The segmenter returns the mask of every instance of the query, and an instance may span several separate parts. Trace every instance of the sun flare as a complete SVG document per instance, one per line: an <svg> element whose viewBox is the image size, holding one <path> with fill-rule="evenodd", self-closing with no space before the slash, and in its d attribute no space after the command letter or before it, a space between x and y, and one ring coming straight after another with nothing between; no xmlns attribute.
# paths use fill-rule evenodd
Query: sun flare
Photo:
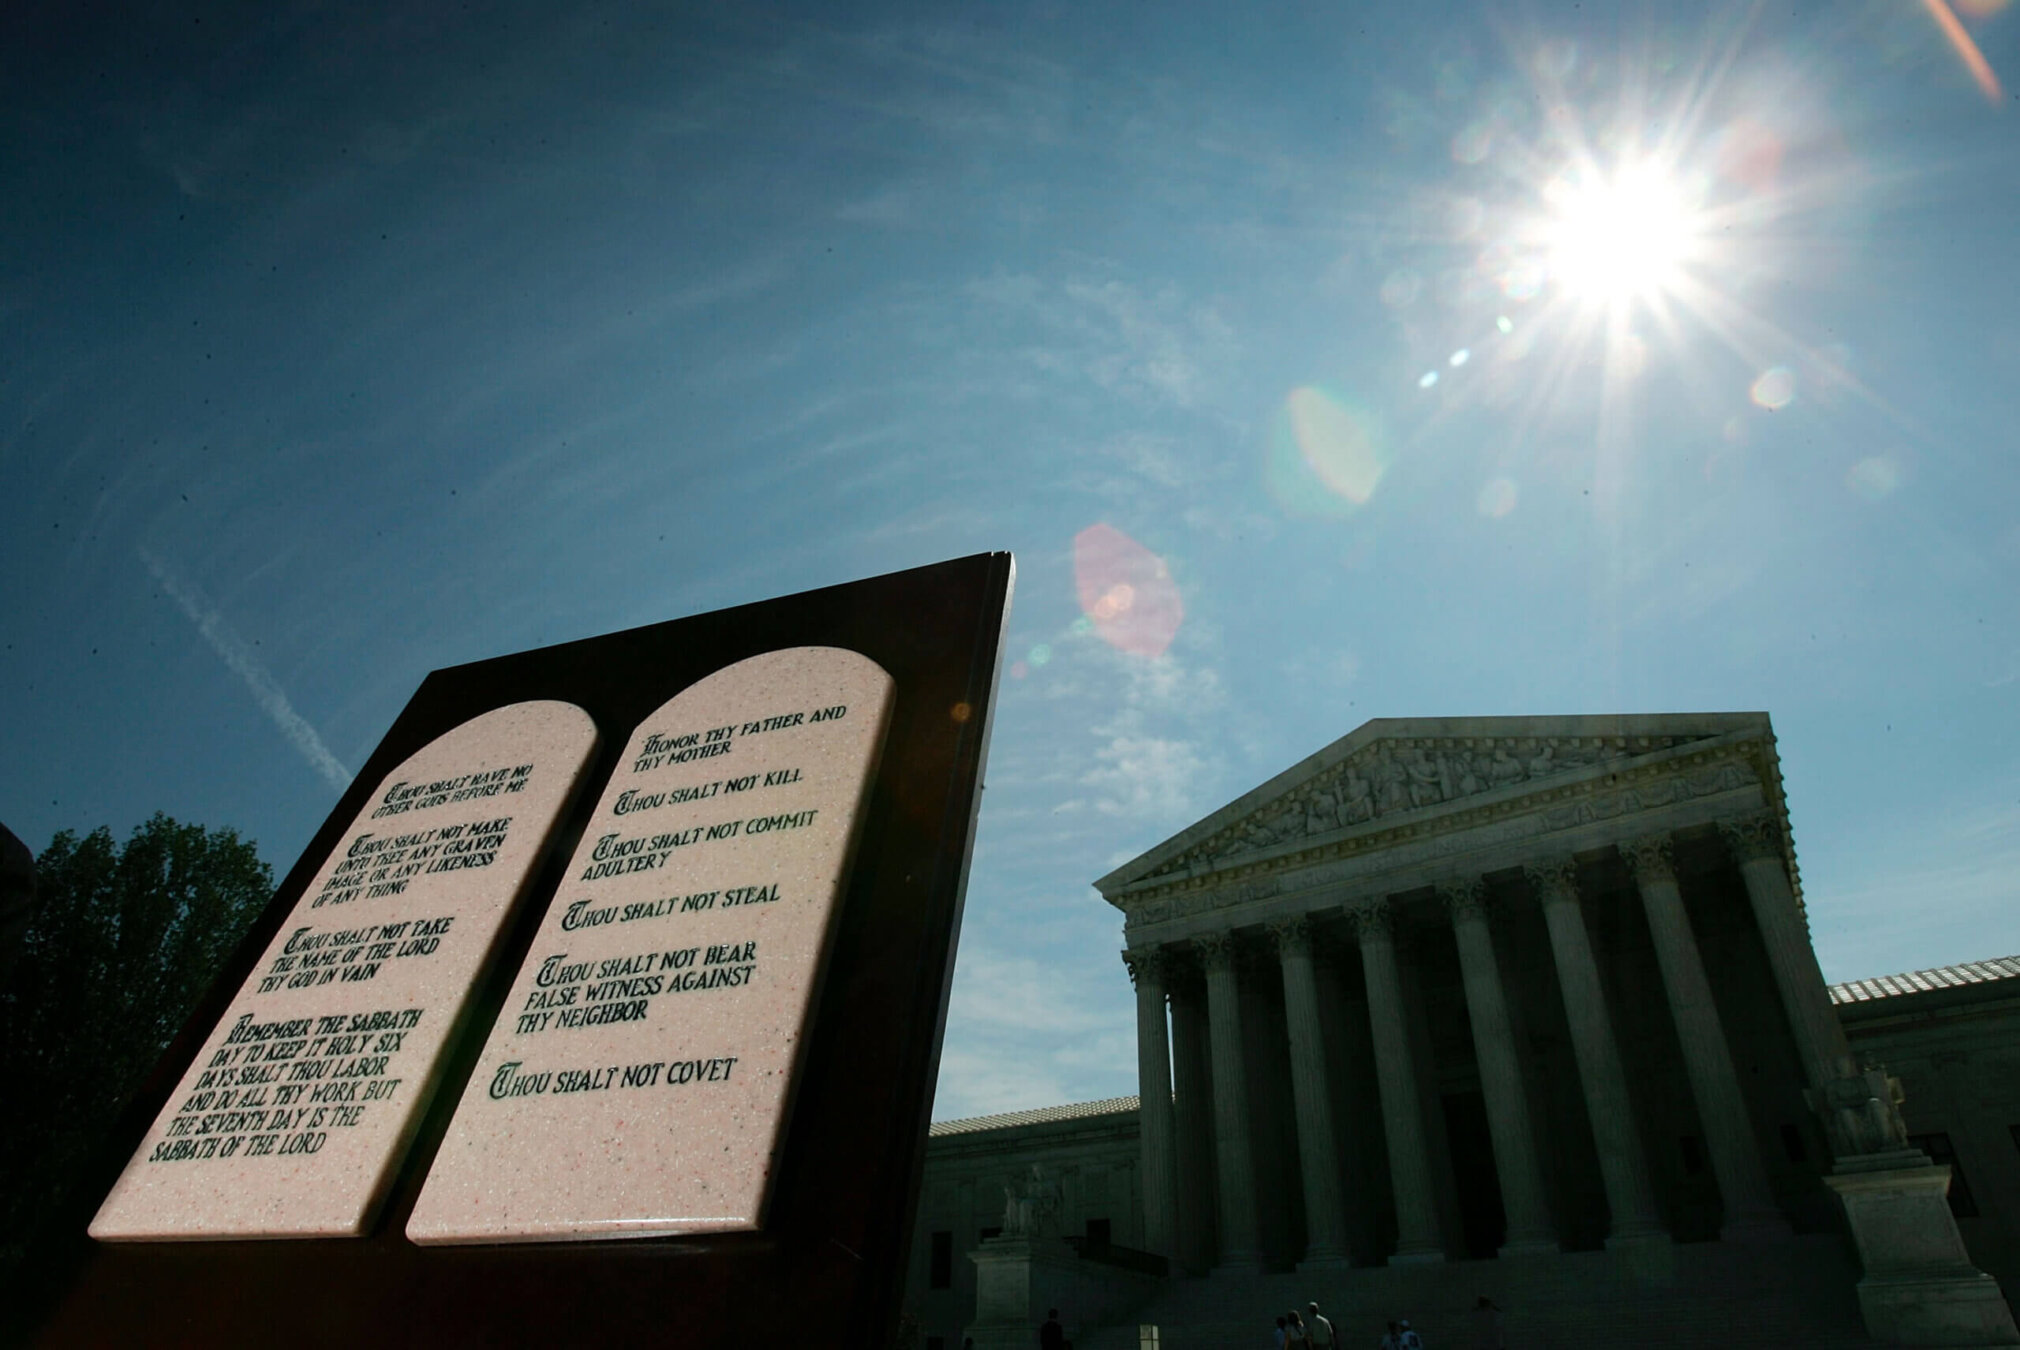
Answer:
<svg viewBox="0 0 2020 1350"><path fill-rule="evenodd" d="M1548 214L1544 240L1547 272L1571 296L1589 303L1613 305L1634 299L1657 299L1673 291L1696 256L1701 242L1699 212L1676 173L1652 160L1624 162L1609 173L1594 169L1570 172L1551 181L1544 193Z"/></svg>

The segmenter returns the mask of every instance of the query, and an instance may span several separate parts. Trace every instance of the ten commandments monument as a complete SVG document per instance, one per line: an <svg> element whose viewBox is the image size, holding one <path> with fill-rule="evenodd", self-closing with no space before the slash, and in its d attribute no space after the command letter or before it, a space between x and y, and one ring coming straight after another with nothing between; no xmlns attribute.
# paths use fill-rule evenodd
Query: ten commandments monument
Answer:
<svg viewBox="0 0 2020 1350"><path fill-rule="evenodd" d="M555 1344L667 1334L669 1307L692 1344L735 1340L754 1306L788 1310L840 1345L883 1345L893 1329L946 1007L1014 567L1008 554L984 555L436 672L423 683L296 865L120 1125L87 1245L46 1253L44 1344Z"/></svg>

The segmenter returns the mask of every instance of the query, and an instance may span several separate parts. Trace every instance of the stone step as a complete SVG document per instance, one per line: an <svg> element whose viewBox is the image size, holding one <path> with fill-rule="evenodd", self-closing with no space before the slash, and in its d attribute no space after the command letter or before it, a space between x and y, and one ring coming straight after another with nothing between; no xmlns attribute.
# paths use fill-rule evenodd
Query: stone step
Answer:
<svg viewBox="0 0 2020 1350"><path fill-rule="evenodd" d="M1471 1308L1483 1293L1505 1309L1503 1324L1508 1344L1526 1350L1733 1350L1738 1347L1868 1350L1853 1291L1857 1269L1842 1238L1822 1235L1761 1246L1695 1244L1622 1252L1579 1252L1550 1257L1300 1274L1221 1275L1171 1281L1125 1326L1077 1329L1075 1350L1135 1350L1139 1323L1159 1325L1161 1350L1269 1346L1277 1314L1316 1299L1341 1332L1345 1350L1375 1346L1390 1318L1408 1316L1431 1350L1472 1345Z"/></svg>
<svg viewBox="0 0 2020 1350"><path fill-rule="evenodd" d="M1816 1332L1799 1324L1734 1323L1716 1319L1652 1329L1644 1319L1589 1319L1527 1323L1515 1318L1504 1322L1505 1342L1514 1350L1691 1350L1783 1350L1789 1346L1807 1350L1878 1350L1866 1336ZM1224 1350L1228 1347L1268 1350L1274 1328L1273 1320L1266 1326L1253 1321L1197 1324L1183 1328L1161 1327L1160 1350ZM1462 1317L1452 1321L1412 1319L1428 1350L1465 1350L1474 1345L1472 1326ZM1074 1350L1139 1350L1138 1329L1132 1326L1104 1328L1073 1340ZM1379 1323L1342 1331L1345 1350L1374 1350L1385 1327Z"/></svg>

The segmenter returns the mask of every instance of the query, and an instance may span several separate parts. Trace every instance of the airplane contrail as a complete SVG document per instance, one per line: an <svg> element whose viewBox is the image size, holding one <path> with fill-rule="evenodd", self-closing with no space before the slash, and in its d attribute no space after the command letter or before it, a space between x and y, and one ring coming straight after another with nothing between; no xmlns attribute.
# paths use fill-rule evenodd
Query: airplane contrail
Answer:
<svg viewBox="0 0 2020 1350"><path fill-rule="evenodd" d="M137 552L159 584L184 612L211 648L248 687L260 707L295 748L324 779L340 791L350 786L352 775L330 751L314 728L295 711L286 695L217 608L143 546Z"/></svg>

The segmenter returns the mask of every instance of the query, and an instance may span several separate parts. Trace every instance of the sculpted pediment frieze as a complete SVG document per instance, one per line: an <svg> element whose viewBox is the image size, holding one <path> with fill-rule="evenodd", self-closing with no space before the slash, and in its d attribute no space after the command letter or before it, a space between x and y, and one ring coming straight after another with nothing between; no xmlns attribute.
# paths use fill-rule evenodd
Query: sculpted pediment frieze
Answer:
<svg viewBox="0 0 2020 1350"><path fill-rule="evenodd" d="M1567 776L1611 762L1623 763L1708 737L1675 735L1634 737L1412 737L1377 739L1143 874L1142 880L1188 873L1202 862L1215 866L1290 844L1316 840L1377 823L1400 823L1412 814L1433 812L1445 804Z"/></svg>

